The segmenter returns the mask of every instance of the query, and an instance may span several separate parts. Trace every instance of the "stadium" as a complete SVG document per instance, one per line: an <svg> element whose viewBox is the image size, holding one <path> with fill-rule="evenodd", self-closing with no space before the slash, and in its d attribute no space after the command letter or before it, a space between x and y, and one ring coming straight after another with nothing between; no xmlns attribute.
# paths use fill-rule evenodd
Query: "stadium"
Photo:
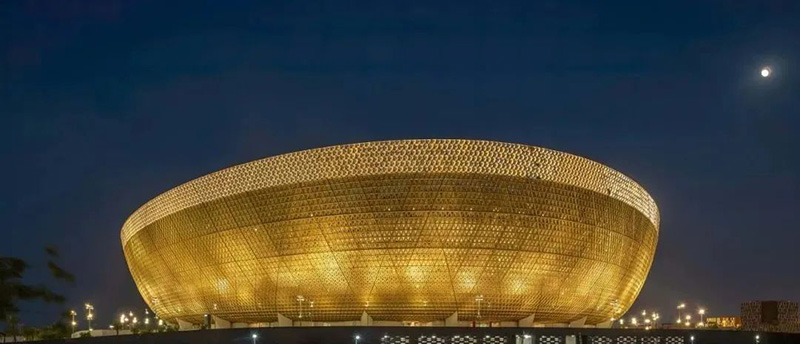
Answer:
<svg viewBox="0 0 800 344"><path fill-rule="evenodd" d="M459 139L419 139L346 144L278 155L227 168L179 185L144 204L125 221L121 233L122 248L131 274L145 302L162 319L190 326L213 322L219 327L276 326L553 326L605 326L626 312L642 289L653 259L658 238L659 214L655 202L641 186L623 174L594 161L563 152L521 144Z"/></svg>

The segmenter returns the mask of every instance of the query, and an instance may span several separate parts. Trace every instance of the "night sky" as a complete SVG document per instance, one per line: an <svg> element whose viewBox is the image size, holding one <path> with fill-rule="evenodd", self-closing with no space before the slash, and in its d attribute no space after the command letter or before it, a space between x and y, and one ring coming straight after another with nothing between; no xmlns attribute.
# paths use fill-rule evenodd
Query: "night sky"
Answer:
<svg viewBox="0 0 800 344"><path fill-rule="evenodd" d="M475 138L521 143L562 150L599 161L634 178L653 195L662 213L660 240L650 275L632 311L656 308L670 322L679 301L706 306L711 315L738 314L739 302L756 299L800 299L800 16L799 1L740 1L651 3L647 1L521 4L424 1L389 4L298 1L293 4L256 4L243 1L100 1L89 3L74 1L1 1L0 6L0 225L0 254L24 257L34 264L29 281L55 283L45 278L43 246L59 245L64 266L78 276L75 285L61 288L73 308L92 301L100 324L110 323L119 310L144 308L124 261L119 236L122 223L141 204L173 186L225 167L276 154L327 145L374 140L410 138ZM26 303L22 318L29 323L53 321L58 308ZM774 73L770 78L759 77L761 67L769 65Z"/></svg>

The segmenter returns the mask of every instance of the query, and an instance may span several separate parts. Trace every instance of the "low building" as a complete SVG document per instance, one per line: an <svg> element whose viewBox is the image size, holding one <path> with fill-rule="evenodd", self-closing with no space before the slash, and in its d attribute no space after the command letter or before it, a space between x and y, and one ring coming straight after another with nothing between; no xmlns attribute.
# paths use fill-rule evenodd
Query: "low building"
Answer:
<svg viewBox="0 0 800 344"><path fill-rule="evenodd" d="M741 304L741 319L742 329L750 331L789 332L800 332L800 316L798 313L798 303L790 301L752 301Z"/></svg>
<svg viewBox="0 0 800 344"><path fill-rule="evenodd" d="M710 317L706 318L706 325L708 328L727 329L739 329L742 325L741 321L741 317L737 316L718 316L716 317Z"/></svg>
<svg viewBox="0 0 800 344"><path fill-rule="evenodd" d="M123 330L107 329L93 329L90 334L88 330L82 330L75 332L71 335L71 338L97 337L111 336L120 335L128 335L132 334L131 330L126 330L128 329Z"/></svg>

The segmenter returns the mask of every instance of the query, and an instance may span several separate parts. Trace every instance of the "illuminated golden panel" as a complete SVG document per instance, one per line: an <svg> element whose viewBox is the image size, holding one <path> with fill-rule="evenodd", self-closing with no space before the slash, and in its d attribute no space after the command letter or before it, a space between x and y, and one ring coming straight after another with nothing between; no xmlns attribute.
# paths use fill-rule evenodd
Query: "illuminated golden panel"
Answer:
<svg viewBox="0 0 800 344"><path fill-rule="evenodd" d="M566 153L543 148L517 144L486 141L443 139L434 140L423 140L381 141L334 146L285 154L231 167L199 178L168 191L143 205L125 222L122 232L123 244L138 230L160 218L192 206L227 196L268 187L339 178L397 173L469 173L523 177L557 182L607 194L632 206L644 214L655 224L659 224L659 215L655 203L642 187L621 173L593 161Z"/></svg>
<svg viewBox="0 0 800 344"><path fill-rule="evenodd" d="M541 323L566 322L586 317L588 323L598 323L625 312L640 291L652 261L658 234L658 213L655 203L636 182L602 165L570 154L528 146L484 141L453 140L408 140L345 145L287 154L240 165L205 176L162 194L135 212L123 226L122 241L129 268L144 299L163 318L199 321L206 312L234 322L275 322L279 313L294 320L331 321L358 320L365 311L375 320L412 321L439 321L457 312L461 320L500 321L518 320L533 315ZM476 295L483 295L479 320Z"/></svg>

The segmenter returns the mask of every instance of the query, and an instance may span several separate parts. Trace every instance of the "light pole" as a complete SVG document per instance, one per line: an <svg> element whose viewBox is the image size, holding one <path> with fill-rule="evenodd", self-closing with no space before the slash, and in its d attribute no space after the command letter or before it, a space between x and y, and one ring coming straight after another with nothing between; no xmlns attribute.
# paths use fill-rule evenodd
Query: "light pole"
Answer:
<svg viewBox="0 0 800 344"><path fill-rule="evenodd" d="M686 305L684 304L686 303L681 303L677 306L678 312L678 319L681 319L682 315L682 309L684 309Z"/></svg>
<svg viewBox="0 0 800 344"><path fill-rule="evenodd" d="M251 336L253 344L257 344L256 343L258 336L256 333L253 333Z"/></svg>
<svg viewBox="0 0 800 344"><path fill-rule="evenodd" d="M302 304L305 300L304 296L300 295L297 295L296 299L299 305L299 319L302 319L303 317L303 313Z"/></svg>
<svg viewBox="0 0 800 344"><path fill-rule="evenodd" d="M475 299L475 300L477 304L477 319L480 319L481 317L481 304L483 300L484 300L483 295L477 295Z"/></svg>
<svg viewBox="0 0 800 344"><path fill-rule="evenodd" d="M359 344L358 343L360 339L360 336L359 335L355 335L354 340L355 344Z"/></svg>
<svg viewBox="0 0 800 344"><path fill-rule="evenodd" d="M692 335L691 337L690 335L690 340L691 344L693 344L695 339L694 335Z"/></svg>
<svg viewBox="0 0 800 344"><path fill-rule="evenodd" d="M760 335L755 335L755 341L757 344L760 343Z"/></svg>
<svg viewBox="0 0 800 344"><path fill-rule="evenodd" d="M704 316L706 312L704 308L700 308L698 311L698 313L700 316L700 323L704 323Z"/></svg>
<svg viewBox="0 0 800 344"><path fill-rule="evenodd" d="M75 310L71 310L70 313L71 317L71 321L72 333L76 332L75 331L75 328L77 324L75 318L77 314L77 313Z"/></svg>
<svg viewBox="0 0 800 344"><path fill-rule="evenodd" d="M85 306L87 323L89 331L93 330L92 329L91 321L93 320L93 311L94 309L92 305L88 303L86 303Z"/></svg>

